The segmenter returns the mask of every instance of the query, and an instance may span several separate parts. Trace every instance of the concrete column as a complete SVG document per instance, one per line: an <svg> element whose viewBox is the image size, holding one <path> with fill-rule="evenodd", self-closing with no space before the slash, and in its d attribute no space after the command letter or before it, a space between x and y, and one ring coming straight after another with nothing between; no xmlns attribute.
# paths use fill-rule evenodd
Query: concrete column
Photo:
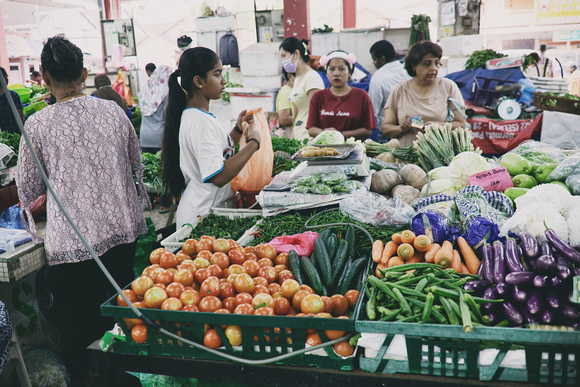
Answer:
<svg viewBox="0 0 580 387"><path fill-rule="evenodd" d="M343 28L347 29L348 28L356 28L356 0L342 0L342 10Z"/></svg>
<svg viewBox="0 0 580 387"><path fill-rule="evenodd" d="M9 60L7 50L5 33L3 21L3 15L2 11L1 2L0 3L0 66L4 68L8 74L10 73Z"/></svg>
<svg viewBox="0 0 580 387"><path fill-rule="evenodd" d="M300 40L303 39L311 40L310 14L309 5L309 0L284 0L284 38L294 37Z"/></svg>

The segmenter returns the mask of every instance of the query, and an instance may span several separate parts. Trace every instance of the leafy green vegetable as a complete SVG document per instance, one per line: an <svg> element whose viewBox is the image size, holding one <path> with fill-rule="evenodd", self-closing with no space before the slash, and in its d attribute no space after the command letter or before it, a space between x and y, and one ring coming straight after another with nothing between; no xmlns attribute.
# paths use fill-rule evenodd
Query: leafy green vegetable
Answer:
<svg viewBox="0 0 580 387"><path fill-rule="evenodd" d="M288 153L291 157L293 155L306 144L308 140L306 139L302 142L298 140L294 139L290 139L285 137L272 137L271 139L273 151L275 152L280 151Z"/></svg>
<svg viewBox="0 0 580 387"><path fill-rule="evenodd" d="M260 217L246 217L231 219L228 217L217 215L213 213L210 213L200 221L192 231L189 237L197 239L204 235L214 236L216 238L222 238L238 240L244 233L256 224Z"/></svg>
<svg viewBox="0 0 580 387"><path fill-rule="evenodd" d="M473 70L479 67L485 66L485 63L489 60L499 58L507 57L508 55L497 52L492 49L486 49L482 50L478 50L473 52L468 59L464 68Z"/></svg>
<svg viewBox="0 0 580 387"><path fill-rule="evenodd" d="M230 98L231 94L230 92L223 91L221 97L221 99L227 102L230 102ZM243 87L243 85L234 83L232 83L228 81L225 85L225 88L234 88Z"/></svg>
<svg viewBox="0 0 580 387"><path fill-rule="evenodd" d="M395 157L404 162L409 163L414 163L418 160L418 155L412 146L401 147L397 148L393 148L385 144L381 144L368 139L364 142L366 149L366 154L371 157L375 157L385 152L392 153Z"/></svg>
<svg viewBox="0 0 580 387"><path fill-rule="evenodd" d="M410 35L409 47L415 43L422 40L430 41L430 37L429 24L432 21L429 15L423 14L413 15L411 20Z"/></svg>
<svg viewBox="0 0 580 387"><path fill-rule="evenodd" d="M143 181L148 184L155 188L160 193L164 192L162 177L162 152L160 151L154 154L148 153L141 153L142 161L145 167L143 175Z"/></svg>
<svg viewBox="0 0 580 387"><path fill-rule="evenodd" d="M11 168L17 165L18 154L21 135L17 133L12 134L6 131L0 131L0 142L10 147L14 151L14 155L8 163L7 168Z"/></svg>

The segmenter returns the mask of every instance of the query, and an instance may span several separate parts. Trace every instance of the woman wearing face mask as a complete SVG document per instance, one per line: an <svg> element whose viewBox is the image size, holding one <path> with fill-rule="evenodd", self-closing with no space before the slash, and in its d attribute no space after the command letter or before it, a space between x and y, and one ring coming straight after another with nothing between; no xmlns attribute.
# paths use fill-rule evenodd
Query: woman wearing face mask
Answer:
<svg viewBox="0 0 580 387"><path fill-rule="evenodd" d="M330 84L330 88L315 92L311 100L307 126L309 135L313 137L324 131L332 130L341 132L345 138L352 137L359 139L367 139L375 127L374 113L371 100L366 91L348 86L348 80L354 69L356 61L356 57L341 50L337 50L321 57L320 64L326 67L326 71Z"/></svg>
<svg viewBox="0 0 580 387"><path fill-rule="evenodd" d="M402 146L411 146L419 131L423 131L425 125L437 123L443 125L447 120L449 106L454 113L453 121L449 121L453 128L464 127L466 123L462 112L458 112L455 106L449 99L451 98L457 101L460 106L464 103L460 90L454 82L446 78L437 77L442 53L441 47L434 43L427 41L422 41L414 44L409 50L405 59L405 68L412 79L399 83L393 90L385 106L383 122L381 128L383 134L390 137L399 139ZM411 117L421 117L411 122Z"/></svg>
<svg viewBox="0 0 580 387"><path fill-rule="evenodd" d="M311 98L315 91L324 89L324 83L319 74L308 65L310 58L307 49L307 40L300 41L293 37L285 39L280 46L280 55L282 59L282 66L287 73L295 75L294 85L290 97L294 119L293 134L294 138L301 141L305 139L310 139L306 126Z"/></svg>

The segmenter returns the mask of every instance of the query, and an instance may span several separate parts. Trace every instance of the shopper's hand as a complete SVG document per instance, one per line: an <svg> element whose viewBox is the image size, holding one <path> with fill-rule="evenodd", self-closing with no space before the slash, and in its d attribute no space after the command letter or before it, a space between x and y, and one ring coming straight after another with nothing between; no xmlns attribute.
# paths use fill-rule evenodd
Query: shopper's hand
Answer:
<svg viewBox="0 0 580 387"><path fill-rule="evenodd" d="M252 118L252 123L248 125L246 133L246 141L248 141L253 138L254 139L258 141L259 144L261 142L260 129L261 129L259 124L258 123L254 123Z"/></svg>
<svg viewBox="0 0 580 387"><path fill-rule="evenodd" d="M399 127L401 131L401 134L405 133L411 129L412 128L410 118L410 116L406 114L405 119L402 123L400 123Z"/></svg>

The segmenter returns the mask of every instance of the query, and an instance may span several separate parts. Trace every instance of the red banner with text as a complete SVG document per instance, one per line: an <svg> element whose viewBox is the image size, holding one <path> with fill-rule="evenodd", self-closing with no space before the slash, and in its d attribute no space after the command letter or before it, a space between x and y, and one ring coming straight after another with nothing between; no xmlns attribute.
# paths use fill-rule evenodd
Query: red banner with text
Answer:
<svg viewBox="0 0 580 387"><path fill-rule="evenodd" d="M532 119L510 120L493 120L489 118L471 118L467 120L472 125L472 142L475 147L479 147L484 154L490 154L505 153L518 146L521 142L531 139L532 134L541 130L543 114L539 114L536 118Z"/></svg>

